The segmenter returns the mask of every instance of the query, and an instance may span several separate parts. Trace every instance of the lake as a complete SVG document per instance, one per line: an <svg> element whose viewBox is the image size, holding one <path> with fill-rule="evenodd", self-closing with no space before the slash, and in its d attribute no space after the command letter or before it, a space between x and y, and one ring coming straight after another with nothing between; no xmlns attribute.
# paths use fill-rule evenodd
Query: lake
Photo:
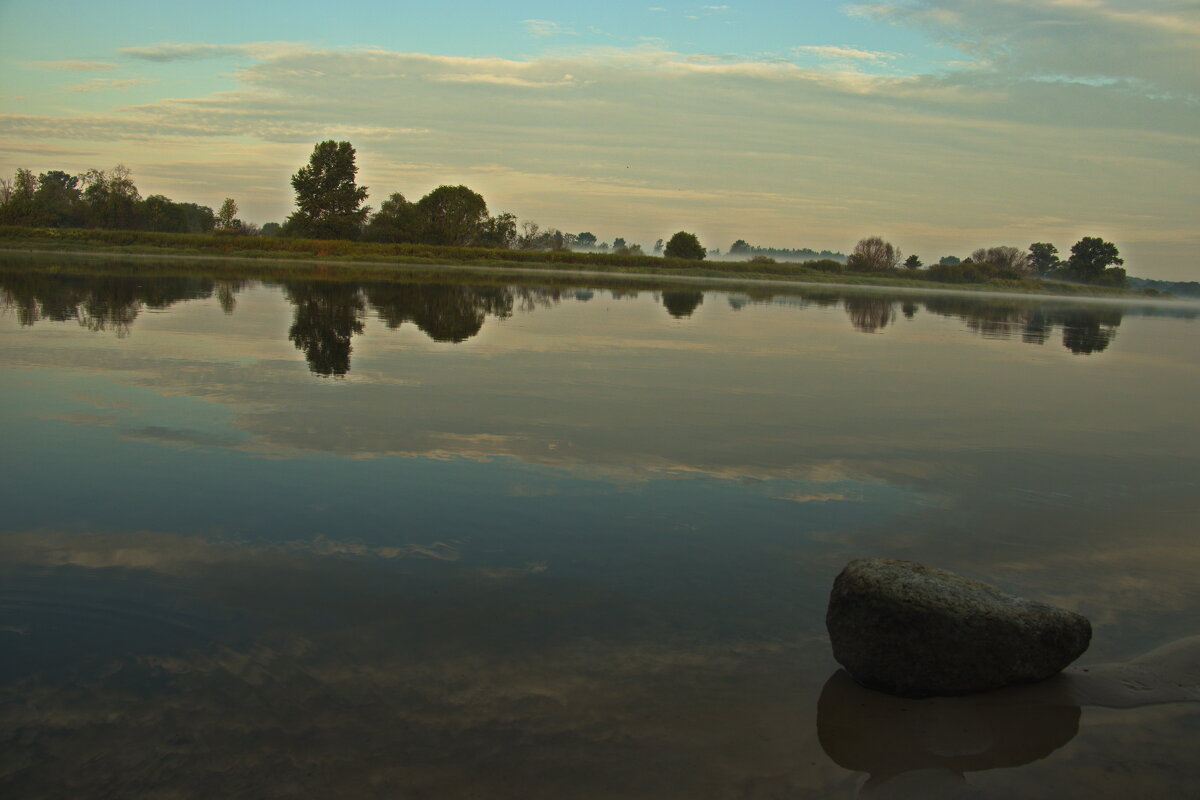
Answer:
<svg viewBox="0 0 1200 800"><path fill-rule="evenodd" d="M803 798L832 797L1179 797L1200 795L1200 703L1162 702L1115 708L1039 702L893 701L844 681L831 654L823 620L832 580L850 558L871 555L918 560L1088 615L1095 637L1079 664L1121 663L1200 632L1200 416L1200 307L1177 301L1152 304L772 286L753 287L425 269L336 278L341 268L0 255L0 420L6 464L0 488L0 794L6 797Z"/></svg>

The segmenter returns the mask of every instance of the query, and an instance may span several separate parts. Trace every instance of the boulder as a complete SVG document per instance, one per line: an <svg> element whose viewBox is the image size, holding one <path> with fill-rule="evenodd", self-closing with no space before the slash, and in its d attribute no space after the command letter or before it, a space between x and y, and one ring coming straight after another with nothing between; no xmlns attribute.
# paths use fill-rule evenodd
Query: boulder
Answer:
<svg viewBox="0 0 1200 800"><path fill-rule="evenodd" d="M1015 684L1039 681L1057 674L1086 650L1091 640L1091 625L1085 617L1066 610L1010 595L988 584L913 562L875 558L853 559L834 581L826 622L836 660L863 686L906 697L967 694Z"/></svg>

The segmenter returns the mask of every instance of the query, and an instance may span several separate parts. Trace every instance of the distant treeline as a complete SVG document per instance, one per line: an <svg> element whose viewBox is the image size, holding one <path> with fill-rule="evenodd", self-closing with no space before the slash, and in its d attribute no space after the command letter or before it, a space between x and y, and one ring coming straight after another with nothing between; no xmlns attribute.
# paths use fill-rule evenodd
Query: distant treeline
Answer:
<svg viewBox="0 0 1200 800"><path fill-rule="evenodd" d="M177 203L160 194L142 198L126 167L119 165L108 172L92 169L80 175L72 175L56 169L35 176L28 169L18 169L13 179L0 178L0 224L48 228L91 228L179 233L209 233L217 227L217 216L211 208L193 203Z"/></svg>
<svg viewBox="0 0 1200 800"><path fill-rule="evenodd" d="M1176 282L1146 279L1130 277L1127 282L1130 288L1144 291L1148 289L1181 297L1200 298L1200 282L1193 281L1187 282Z"/></svg>
<svg viewBox="0 0 1200 800"><path fill-rule="evenodd" d="M694 234L682 231L653 243L651 260L640 245L616 236L610 245L589 231L571 234L505 213L491 215L483 197L466 186L439 186L415 202L393 191L374 213L367 203L368 188L357 184L356 152L349 142L318 142L307 163L292 176L296 210L282 223L269 222L261 227L238 220L236 200L227 197L218 211L192 203L179 203L159 194L142 198L127 168L120 165L106 172L93 169L75 177L58 169L38 175L20 168L12 180L0 179L0 224L38 229L77 229L142 232L155 235L218 234L208 238L238 240L236 246L201 240L177 241L144 238L111 242L119 247L171 247L256 253L268 251L321 256L481 260L639 268L693 269L720 250L707 250ZM1021 291L1036 291L1048 280L1121 288L1129 285L1115 244L1087 236L1072 246L1070 258L1060 259L1055 244L1035 243L1025 250L1009 246L982 247L964 259L947 255L927 268L915 254L903 260L899 249L877 236L861 239L849 256L836 251L755 246L740 238L729 247L730 258L709 268L714 274L811 275L847 274L952 284L989 284ZM1198 297L1183 284L1140 280L1136 286L1149 295L1164 292ZM0 232L0 236L20 238L12 232Z"/></svg>
<svg viewBox="0 0 1200 800"><path fill-rule="evenodd" d="M751 245L743 239L738 239L729 248L728 255L732 256L757 257L769 257L780 261L797 262L824 260L830 260L845 264L848 257L843 253L826 250L818 251L807 248L791 249L787 248L765 247Z"/></svg>

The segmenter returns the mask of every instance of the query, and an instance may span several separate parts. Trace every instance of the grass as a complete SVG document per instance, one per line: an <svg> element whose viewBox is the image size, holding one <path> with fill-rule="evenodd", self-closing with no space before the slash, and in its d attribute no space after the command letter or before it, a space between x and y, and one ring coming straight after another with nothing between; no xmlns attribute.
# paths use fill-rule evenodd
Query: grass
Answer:
<svg viewBox="0 0 1200 800"><path fill-rule="evenodd" d="M411 244L394 244L209 234L172 234L92 229L55 229L0 226L0 248L21 250L182 256L224 259L261 259L321 262L307 268L318 272L333 263L346 265L345 274L369 272L377 278L380 268L404 266L513 268L623 275L647 275L835 284L850 286L880 286L1074 296L1125 297L1142 295L1128 290L1064 283L1046 283L1030 280L989 280L983 283L950 284L923 279L921 272L902 270L887 274L829 272L802 264L741 261L694 261L661 257L563 251L531 251Z"/></svg>

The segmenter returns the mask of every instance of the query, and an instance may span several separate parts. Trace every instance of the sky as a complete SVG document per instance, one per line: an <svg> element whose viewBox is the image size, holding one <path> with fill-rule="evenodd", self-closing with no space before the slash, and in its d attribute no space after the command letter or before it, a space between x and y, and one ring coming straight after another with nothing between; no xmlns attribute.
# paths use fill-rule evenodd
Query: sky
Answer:
<svg viewBox="0 0 1200 800"><path fill-rule="evenodd" d="M848 251L863 236L881 235L927 262L987 246L1053 242L1063 254L1084 234L1116 242L1132 275L1200 281L1200 4L1184 0L892 0L881 2L582 3L445 0L441 2L210 2L195 5L129 0L0 0L0 171L130 167L140 192L214 206L233 196L248 222L282 221L293 209L290 178L322 139L350 140L374 208L395 191L414 201L440 184L464 184L483 194L492 213L510 212L545 226L650 245L680 229L695 232L707 247L725 250L738 238L759 245Z"/></svg>

